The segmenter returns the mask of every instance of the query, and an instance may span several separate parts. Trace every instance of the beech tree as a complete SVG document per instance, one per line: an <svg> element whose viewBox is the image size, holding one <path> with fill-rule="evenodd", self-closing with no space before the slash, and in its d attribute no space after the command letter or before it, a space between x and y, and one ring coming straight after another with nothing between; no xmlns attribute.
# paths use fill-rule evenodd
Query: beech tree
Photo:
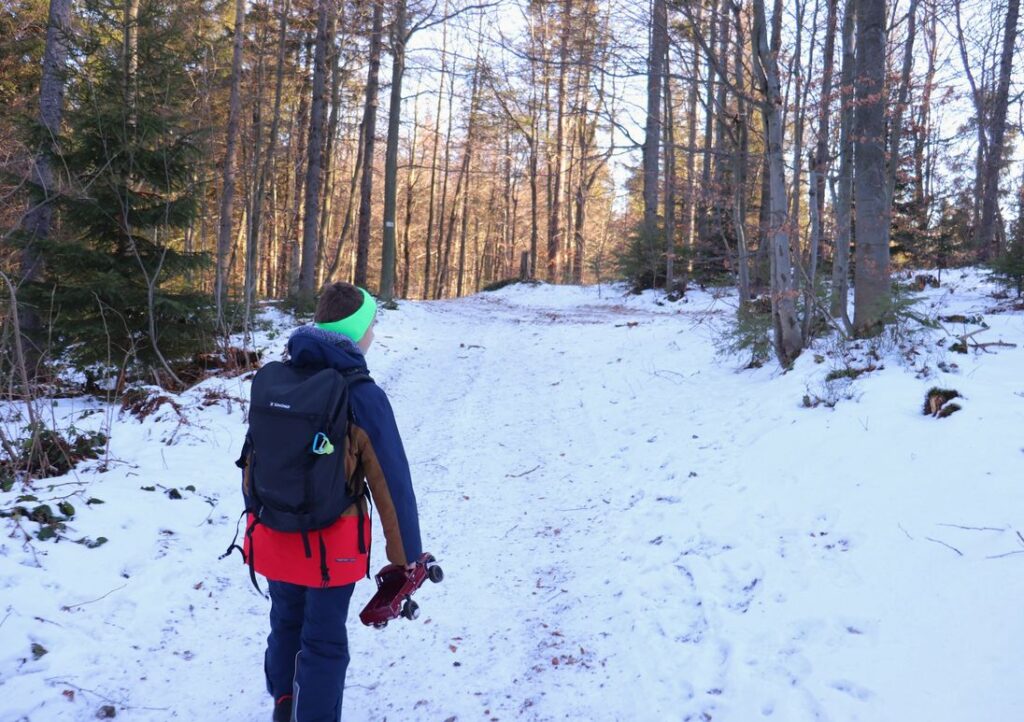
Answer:
<svg viewBox="0 0 1024 722"><path fill-rule="evenodd" d="M854 328L859 335L873 335L879 332L890 307L890 260L889 245L891 210L887 195L885 144L885 92L886 5L884 0L857 0L856 27L856 108L854 114L855 157L854 180L856 237L855 302Z"/></svg>

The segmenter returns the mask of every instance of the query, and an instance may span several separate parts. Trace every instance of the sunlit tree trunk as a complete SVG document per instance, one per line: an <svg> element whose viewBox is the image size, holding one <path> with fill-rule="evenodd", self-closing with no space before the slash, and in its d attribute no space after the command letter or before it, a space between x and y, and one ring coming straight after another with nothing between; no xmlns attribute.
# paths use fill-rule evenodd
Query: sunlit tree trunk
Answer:
<svg viewBox="0 0 1024 722"><path fill-rule="evenodd" d="M315 292L316 274L316 261L318 253L324 134L324 112L326 88L328 31L331 17L335 11L334 0L318 0L317 31L313 63L313 88L308 131L308 149L301 259L298 287L300 296L311 298Z"/></svg>
<svg viewBox="0 0 1024 722"><path fill-rule="evenodd" d="M362 175L357 233L356 258L354 276L354 284L364 287L367 281L370 241L370 225L372 209L373 179L373 160L378 102L379 74L382 39L383 9L383 0L372 0L373 8L367 83L366 87L363 126L363 154Z"/></svg>
<svg viewBox="0 0 1024 722"><path fill-rule="evenodd" d="M754 63L765 101L762 110L766 130L769 195L768 236L770 246L772 290L771 296L776 355L782 365L789 366L802 349L803 341L795 303L797 293L793 275L790 241L790 220L787 213L788 209L783 153L783 130L780 109L783 103L777 63L779 46L776 40L779 34L773 31L773 44L769 47L765 14L764 0L753 0L754 14ZM781 20L782 0L776 0L774 22Z"/></svg>
<svg viewBox="0 0 1024 722"><path fill-rule="evenodd" d="M395 220L397 204L397 178L398 150L402 97L402 86L405 62L405 47L407 38L406 17L406 0L396 0L395 11L391 33L391 41L393 62L385 161L382 258L379 295L382 300L389 301L394 295L396 252L396 233Z"/></svg>
<svg viewBox="0 0 1024 722"><path fill-rule="evenodd" d="M842 54L840 88L840 118L839 161L835 243L834 250L830 312L833 317L843 319L847 327L851 326L848 318L849 268L851 238L853 154L854 82L855 60L854 31L857 0L845 0L842 31Z"/></svg>
<svg viewBox="0 0 1024 722"><path fill-rule="evenodd" d="M220 216L216 256L215 301L218 325L225 331L224 305L226 301L227 273L227 257L231 247L233 204L235 189L235 162L240 110L240 82L244 34L245 0L235 0L235 20L228 118L220 210Z"/></svg>
<svg viewBox="0 0 1024 722"><path fill-rule="evenodd" d="M994 258L1000 254L1000 234L996 233L998 211L999 177L1004 161L1004 145L1011 73L1017 34L1020 0L1008 0L999 70L999 78L989 122L989 151L984 168L984 192L978 238L983 258Z"/></svg>

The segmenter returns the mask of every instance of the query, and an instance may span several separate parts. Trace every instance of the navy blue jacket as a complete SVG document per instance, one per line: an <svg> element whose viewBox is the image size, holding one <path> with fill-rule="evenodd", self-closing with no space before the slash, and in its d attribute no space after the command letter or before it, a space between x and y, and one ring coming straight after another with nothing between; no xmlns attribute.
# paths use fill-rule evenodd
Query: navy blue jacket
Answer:
<svg viewBox="0 0 1024 722"><path fill-rule="evenodd" d="M372 381L353 384L350 389L350 405L353 417L349 432L350 454L354 454L356 463L361 467L384 530L388 557L390 563L403 564L417 560L422 552L416 500L412 484L409 466L392 408L384 391ZM348 337L311 326L304 326L295 330L288 341L289 362L295 366L311 368L334 368L340 371L357 369L367 372L364 353Z"/></svg>

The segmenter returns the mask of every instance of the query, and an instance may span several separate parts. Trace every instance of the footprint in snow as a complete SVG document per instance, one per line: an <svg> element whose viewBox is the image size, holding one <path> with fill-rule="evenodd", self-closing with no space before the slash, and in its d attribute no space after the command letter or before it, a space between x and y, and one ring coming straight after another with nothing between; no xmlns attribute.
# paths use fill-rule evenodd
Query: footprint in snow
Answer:
<svg viewBox="0 0 1024 722"><path fill-rule="evenodd" d="M854 683L848 680L837 680L830 683L831 687L852 697L861 701L865 701L873 697L874 693L870 690Z"/></svg>

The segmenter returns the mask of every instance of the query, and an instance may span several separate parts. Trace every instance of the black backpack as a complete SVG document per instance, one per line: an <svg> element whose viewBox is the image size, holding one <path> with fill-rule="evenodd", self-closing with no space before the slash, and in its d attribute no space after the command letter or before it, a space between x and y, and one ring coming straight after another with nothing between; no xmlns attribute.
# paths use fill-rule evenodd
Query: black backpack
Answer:
<svg viewBox="0 0 1024 722"><path fill-rule="evenodd" d="M362 470L357 468L351 480L344 475L349 424L351 420L350 389L356 383L372 380L363 369L357 368L342 373L332 368L312 369L279 362L269 362L258 371L252 381L249 414L249 427L237 466L243 470L243 493L247 510L254 518L245 532L250 541L248 562L251 580L256 586L252 534L256 524L263 524L276 531L301 533L306 557L313 556L308 533L331 526L352 503L367 495ZM330 582L322 538L319 545L324 587ZM363 534L364 514L360 505L359 520L360 553L366 553ZM227 553L237 546L235 538Z"/></svg>

